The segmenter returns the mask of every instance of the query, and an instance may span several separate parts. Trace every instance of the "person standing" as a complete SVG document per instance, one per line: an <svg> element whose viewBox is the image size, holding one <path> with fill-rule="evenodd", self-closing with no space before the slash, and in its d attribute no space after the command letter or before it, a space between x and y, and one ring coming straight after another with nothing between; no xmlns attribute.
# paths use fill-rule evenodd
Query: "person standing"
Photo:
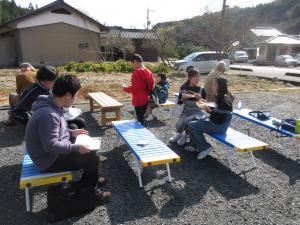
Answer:
<svg viewBox="0 0 300 225"><path fill-rule="evenodd" d="M226 69L226 63L223 61L219 61L214 69L214 70L211 71L205 81L204 87L206 91L207 97L206 101L207 100L209 102L213 102L215 101L215 97L212 89L212 85L215 78L220 77L225 75L224 73ZM227 94L227 95L233 103L235 97L234 96L229 90Z"/></svg>
<svg viewBox="0 0 300 225"><path fill-rule="evenodd" d="M7 126L13 126L14 124L13 117L13 113L16 106L19 101L21 94L32 86L35 82L36 77L36 73L34 68L31 64L27 63L21 63L20 66L21 73L16 76L16 93L10 93L9 96L9 110L8 112L9 116L8 120L3 123Z"/></svg>
<svg viewBox="0 0 300 225"><path fill-rule="evenodd" d="M135 110L136 116L138 121L144 125L145 125L145 116L150 98L149 93L153 90L154 86L154 81L153 76L151 71L145 67L143 63L143 59L140 55L136 54L134 54L132 58L133 68L134 66L134 71L131 77L131 85L129 86L124 86L123 90L128 93L132 93L132 104L135 108Z"/></svg>

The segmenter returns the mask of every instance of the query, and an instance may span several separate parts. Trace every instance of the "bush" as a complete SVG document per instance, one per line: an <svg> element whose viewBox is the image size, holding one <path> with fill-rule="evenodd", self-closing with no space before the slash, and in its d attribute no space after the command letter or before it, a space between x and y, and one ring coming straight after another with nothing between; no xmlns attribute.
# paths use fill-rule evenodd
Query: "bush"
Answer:
<svg viewBox="0 0 300 225"><path fill-rule="evenodd" d="M133 65L129 62L123 61L125 60L119 60L115 62L94 63L92 62L76 63L78 62L71 62L64 66L58 66L57 69L58 73L61 73L65 71L70 72L98 72L96 73L103 72L109 73L113 72L124 73L129 73L133 72ZM170 68L166 64L162 63L156 64L158 63L147 63L146 65L153 73L157 73L162 72L166 73L170 72Z"/></svg>

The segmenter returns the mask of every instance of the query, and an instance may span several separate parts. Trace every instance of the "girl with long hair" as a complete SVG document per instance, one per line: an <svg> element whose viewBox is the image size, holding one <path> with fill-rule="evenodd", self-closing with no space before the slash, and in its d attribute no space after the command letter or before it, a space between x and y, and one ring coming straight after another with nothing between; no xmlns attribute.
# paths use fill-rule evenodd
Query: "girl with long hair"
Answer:
<svg viewBox="0 0 300 225"><path fill-rule="evenodd" d="M199 160L204 158L209 155L212 150L212 146L206 140L203 133L212 134L225 134L231 122L232 116L232 103L230 99L227 95L228 91L227 80L223 77L218 77L213 80L212 88L215 98L215 105L213 106L201 100L197 102L197 106L201 109L205 111L211 115L209 117L194 121L190 121L188 124L188 132L190 136L191 141L191 145L185 147L186 150L192 152L199 152L198 157Z"/></svg>

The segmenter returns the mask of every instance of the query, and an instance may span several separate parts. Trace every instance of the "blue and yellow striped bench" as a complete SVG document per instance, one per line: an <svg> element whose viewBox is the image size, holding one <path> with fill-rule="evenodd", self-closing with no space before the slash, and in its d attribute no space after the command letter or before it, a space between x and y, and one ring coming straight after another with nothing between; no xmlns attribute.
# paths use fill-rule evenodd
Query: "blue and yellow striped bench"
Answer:
<svg viewBox="0 0 300 225"><path fill-rule="evenodd" d="M118 140L120 136L124 140L131 150L134 155L136 159L135 164L139 182L139 186L142 187L141 173L140 166L145 167L150 166L161 165L165 164L167 168L168 176L169 181L171 182L171 176L170 172L169 163L174 163L180 161L180 157L175 153L161 141L156 138L151 132L140 123L134 120L125 120L123 121L112 121L113 126L118 134ZM137 145L142 142L148 143L144 146Z"/></svg>
<svg viewBox="0 0 300 225"><path fill-rule="evenodd" d="M229 127L226 133L227 134L208 134L212 137L232 149L233 151L231 151L227 152L227 156L229 163L231 171L232 169L231 156L233 152L236 151L242 153L248 153L250 154L255 168L256 166L255 160L253 155L253 151L264 150L269 148L268 144L235 130Z"/></svg>
<svg viewBox="0 0 300 225"><path fill-rule="evenodd" d="M30 203L30 196L29 189L32 187L36 186L40 186L57 183L71 181L73 178L71 171L62 172L56 173L46 173L40 172L36 166L32 161L27 152L25 150L24 155L22 169L20 181L20 189L25 189L26 208L27 212L31 210Z"/></svg>

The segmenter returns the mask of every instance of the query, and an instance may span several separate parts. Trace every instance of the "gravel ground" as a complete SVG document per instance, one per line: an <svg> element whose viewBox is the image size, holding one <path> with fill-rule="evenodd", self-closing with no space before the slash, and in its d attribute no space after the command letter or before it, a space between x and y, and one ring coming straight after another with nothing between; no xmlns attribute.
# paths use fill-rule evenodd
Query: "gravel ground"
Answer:
<svg viewBox="0 0 300 225"><path fill-rule="evenodd" d="M253 169L249 155L236 153L233 158L234 171L229 170L224 152L226 148L222 145L210 139L215 148L214 152L206 159L198 162L195 154L184 152L182 148L171 146L174 151L179 154L182 160L180 164L171 164L171 171L174 181L168 184L165 167L161 166L151 167L144 169L142 176L145 187L140 190L133 168L133 157L124 143L115 148L116 132L110 127L99 127L100 114L96 112L91 114L88 110L87 105L82 105L84 114L91 136L102 136L102 154L108 157L108 160L101 164L101 173L110 179L106 189L112 191L113 195L110 203L96 208L92 213L76 218L61 222L56 224L203 224L300 224L300 141L287 140L289 152L287 158L283 154L279 140L270 135L268 130L262 128L249 123L244 122L252 131L253 136L270 144L271 149L255 153L258 169ZM25 213L24 193L18 189L21 165L23 144L23 130L20 126L9 128L3 127L3 122L6 117L6 111L0 111L0 176L1 180L0 191L0 224L46 224L46 187L32 189L33 213ZM284 94L276 92L257 92L237 95L237 99L242 99L244 107L256 109L269 109L274 117L283 118L299 115L300 109L300 98L291 94ZM175 123L166 111L160 110L159 115L160 121L151 121L150 128L153 133L167 144ZM127 102L122 111L122 119L132 118L132 108ZM242 131L235 118L231 124L236 129Z"/></svg>

